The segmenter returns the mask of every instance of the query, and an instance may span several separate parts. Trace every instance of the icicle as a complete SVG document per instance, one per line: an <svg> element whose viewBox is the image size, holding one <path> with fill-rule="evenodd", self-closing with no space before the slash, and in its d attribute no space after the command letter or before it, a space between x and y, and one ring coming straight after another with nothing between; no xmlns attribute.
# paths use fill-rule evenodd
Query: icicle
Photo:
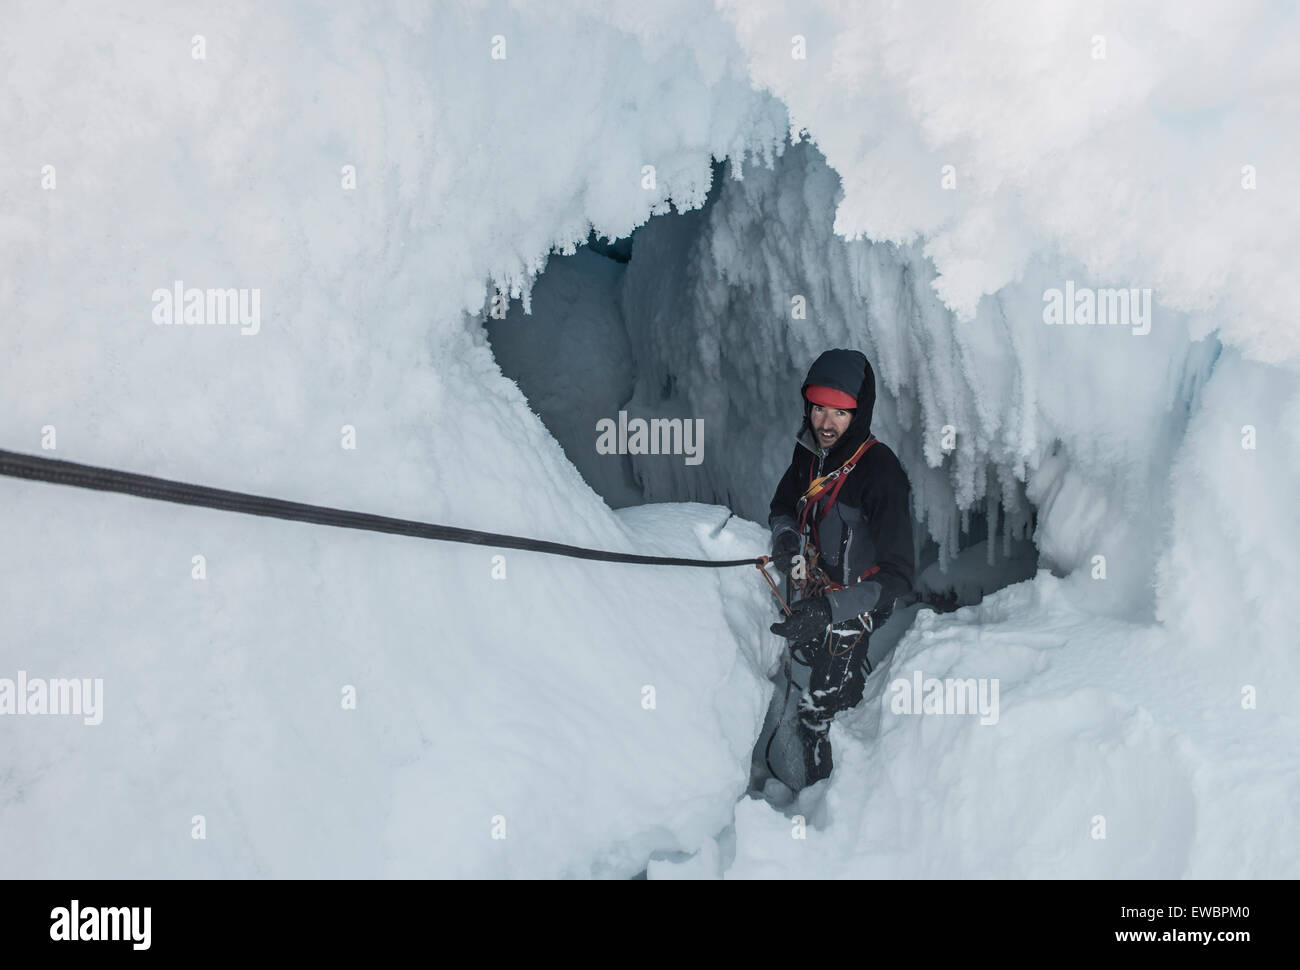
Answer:
<svg viewBox="0 0 1300 970"><path fill-rule="evenodd" d="M989 566L994 565L996 557L996 547L998 531L998 516L1000 506L995 497L993 491L989 490L986 495L986 516L988 527L988 533L986 543L986 561Z"/></svg>

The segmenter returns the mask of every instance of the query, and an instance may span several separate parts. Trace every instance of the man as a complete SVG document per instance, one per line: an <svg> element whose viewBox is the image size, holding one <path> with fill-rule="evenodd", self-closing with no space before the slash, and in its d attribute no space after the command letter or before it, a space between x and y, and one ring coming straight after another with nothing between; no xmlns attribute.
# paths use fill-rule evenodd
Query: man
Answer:
<svg viewBox="0 0 1300 970"><path fill-rule="evenodd" d="M771 501L772 561L783 574L791 574L804 595L791 604L792 614L770 628L787 640L792 655L810 668L808 687L799 701L799 728L803 747L805 787L831 774L832 763L828 732L833 716L862 700L869 635L892 613L894 601L912 591L914 560L908 479L896 455L870 433L875 397L874 374L865 356L857 351L837 349L824 352L812 365L803 384L804 418L791 461Z"/></svg>

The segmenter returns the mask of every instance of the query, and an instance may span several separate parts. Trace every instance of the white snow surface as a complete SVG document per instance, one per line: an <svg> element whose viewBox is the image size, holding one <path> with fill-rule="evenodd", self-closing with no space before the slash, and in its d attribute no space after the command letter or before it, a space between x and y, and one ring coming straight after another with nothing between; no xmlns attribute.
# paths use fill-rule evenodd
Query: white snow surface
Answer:
<svg viewBox="0 0 1300 970"><path fill-rule="evenodd" d="M798 380L821 349L860 347L878 374L877 431L908 467L917 518L952 559L962 510L1000 510L1003 537L1030 528L1048 571L951 615L921 611L859 707L832 727L837 769L796 839L791 814L742 796L781 643L767 632L772 599L753 571L611 565L287 523L0 478L0 676L103 678L103 719L0 713L0 875L33 877L550 876L649 876L1300 876L1297 647L1289 593L1300 577L1300 331L1290 270L1300 259L1300 62L1295 9L1283 4L826 2L391 3L350 8L288 3L8 4L0 57L8 66L0 126L0 447L319 504L626 551L732 559L765 551L766 529L711 503L719 496L760 524L798 419ZM549 431L488 348L484 322L498 286L520 301L504 325L532 326L532 281L595 231L620 238L639 226L632 262L567 298L587 307L569 330L526 350L521 367L571 372L552 403L705 419L706 462L693 469L676 456L566 458L581 435ZM1067 282L1153 291L1152 328L1045 326L1042 294ZM154 324L153 292L185 286L260 290L261 329ZM889 683L923 676L999 679L999 719L894 713ZM582 477L605 476L654 504L612 512ZM705 212L650 220L703 204L716 157L729 175ZM554 350L600 325L622 328L567 356Z"/></svg>

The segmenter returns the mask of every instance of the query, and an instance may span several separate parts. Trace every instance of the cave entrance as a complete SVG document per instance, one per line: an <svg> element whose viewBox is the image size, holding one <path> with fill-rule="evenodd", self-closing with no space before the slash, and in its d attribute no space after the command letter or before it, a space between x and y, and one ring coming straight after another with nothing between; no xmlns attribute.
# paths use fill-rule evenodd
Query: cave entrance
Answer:
<svg viewBox="0 0 1300 970"><path fill-rule="evenodd" d="M803 292L816 302L823 256L805 240L793 253L779 247L789 266L773 267L769 234L786 241L793 233L785 221L812 222L811 198L834 197L825 180L837 180L813 146L795 145L769 170L747 170L745 184L731 178L725 164L717 164L705 204L699 209L654 216L626 239L591 238L571 256L553 255L532 288L530 313L514 301L503 318L484 321L490 345L504 374L514 380L579 473L612 509L666 501L723 505L739 516L765 524L772 491L788 463L802 413L797 391L808 362L822 349L862 342L870 360L869 337L839 323L817 334L827 317L801 319L796 327L780 319L774 305L789 315L790 295L769 283L777 271L804 277ZM992 591L1033 576L1039 560L1033 541L1034 513L1020 489L1008 509L995 500L968 510L940 510L949 555L944 562L924 523L915 521L917 604L944 611L975 603ZM913 476L925 474L931 487L941 470L924 468L920 445L895 421L886 421L892 432L880 432ZM910 617L881 631L883 650L910 625ZM896 406L878 380L877 415ZM797 187L804 210L787 213ZM826 226L825 246L842 245ZM756 265L742 265L751 251Z"/></svg>
<svg viewBox="0 0 1300 970"><path fill-rule="evenodd" d="M732 506L727 474L712 447L720 430L712 414L683 386L675 348L667 347L650 332L647 317L662 313L687 286L687 266L723 181L721 165L715 165L713 187L703 208L655 216L627 238L611 240L592 234L573 256L552 255L532 288L530 314L515 300L502 320L486 319L488 340L503 373L517 383L537 414L583 478L614 509L654 502L694 502ZM682 330L689 328L689 318L682 314Z"/></svg>

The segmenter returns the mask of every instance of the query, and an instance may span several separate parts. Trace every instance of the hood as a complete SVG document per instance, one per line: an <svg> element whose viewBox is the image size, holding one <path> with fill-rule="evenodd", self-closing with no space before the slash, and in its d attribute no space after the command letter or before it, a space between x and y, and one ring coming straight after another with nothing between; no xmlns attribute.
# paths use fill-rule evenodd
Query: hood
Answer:
<svg viewBox="0 0 1300 970"><path fill-rule="evenodd" d="M834 349L822 353L811 366L801 387L801 398L809 385L822 385L853 395L859 403L848 428L827 455L834 461L842 454L845 459L864 441L870 436L870 427L875 400L874 374L867 358L858 350ZM798 439L813 451L817 451L809 419L812 404L804 397L804 419Z"/></svg>

